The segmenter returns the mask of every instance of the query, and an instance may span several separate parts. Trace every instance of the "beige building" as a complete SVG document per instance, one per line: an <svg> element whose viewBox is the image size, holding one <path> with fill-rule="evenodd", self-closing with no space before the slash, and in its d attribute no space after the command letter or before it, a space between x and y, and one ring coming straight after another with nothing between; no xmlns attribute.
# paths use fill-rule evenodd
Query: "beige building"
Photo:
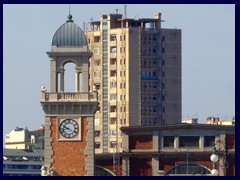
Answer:
<svg viewBox="0 0 240 180"><path fill-rule="evenodd" d="M11 131L7 134L5 136L5 148L8 149L43 149L44 147L44 127L42 127L39 129L34 131L30 131L27 129L17 127Z"/></svg>
<svg viewBox="0 0 240 180"><path fill-rule="evenodd" d="M95 116L95 145L96 153L104 153L122 151L122 138L119 128L123 126L144 126L168 124L175 124L181 122L181 29L167 29L161 28L161 13L156 13L153 18L148 18L132 19L124 17L120 14L102 15L99 21L92 21L90 30L85 32L89 48L93 55L90 59L90 89L98 88L100 107Z"/></svg>

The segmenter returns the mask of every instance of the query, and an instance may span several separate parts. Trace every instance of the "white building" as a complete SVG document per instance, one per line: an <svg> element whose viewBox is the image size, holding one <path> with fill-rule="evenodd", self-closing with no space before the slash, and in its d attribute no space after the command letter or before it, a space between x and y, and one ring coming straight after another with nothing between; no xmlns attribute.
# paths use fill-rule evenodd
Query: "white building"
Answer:
<svg viewBox="0 0 240 180"><path fill-rule="evenodd" d="M29 131L28 129L24 129L18 127L14 129L9 133L5 135L5 148L8 149L43 149L44 145L44 129L42 126L40 129L33 131Z"/></svg>
<svg viewBox="0 0 240 180"><path fill-rule="evenodd" d="M187 119L182 119L182 123L193 124L198 124L198 118L185 118Z"/></svg>

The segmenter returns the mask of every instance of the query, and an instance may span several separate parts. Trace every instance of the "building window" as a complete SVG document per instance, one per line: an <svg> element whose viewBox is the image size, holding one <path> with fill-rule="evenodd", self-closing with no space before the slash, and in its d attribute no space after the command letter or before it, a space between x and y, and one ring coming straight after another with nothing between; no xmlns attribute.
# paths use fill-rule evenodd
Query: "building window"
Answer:
<svg viewBox="0 0 240 180"><path fill-rule="evenodd" d="M112 81L111 83L110 81L110 88L116 88L117 84L117 82L116 81Z"/></svg>
<svg viewBox="0 0 240 180"><path fill-rule="evenodd" d="M204 147L212 147L214 142L215 142L215 136L205 136L204 139Z"/></svg>
<svg viewBox="0 0 240 180"><path fill-rule="evenodd" d="M95 148L98 149L100 148L101 143L99 142L95 142Z"/></svg>
<svg viewBox="0 0 240 180"><path fill-rule="evenodd" d="M100 48L94 48L93 51L94 56L95 55L99 55L100 53Z"/></svg>
<svg viewBox="0 0 240 180"><path fill-rule="evenodd" d="M174 136L164 136L163 145L163 147L174 147Z"/></svg>
<svg viewBox="0 0 240 180"><path fill-rule="evenodd" d="M110 148L115 148L116 146L116 141L110 141Z"/></svg>
<svg viewBox="0 0 240 180"><path fill-rule="evenodd" d="M110 112L116 112L117 111L116 106L110 106Z"/></svg>
<svg viewBox="0 0 240 180"><path fill-rule="evenodd" d="M162 47L162 53L166 52L165 51L164 47L163 49Z"/></svg>
<svg viewBox="0 0 240 180"><path fill-rule="evenodd" d="M96 130L98 131L95 131L95 137L100 137L100 130Z"/></svg>
<svg viewBox="0 0 240 180"><path fill-rule="evenodd" d="M111 118L110 120L110 124L116 124L116 118Z"/></svg>
<svg viewBox="0 0 240 180"><path fill-rule="evenodd" d="M100 78L100 71L94 71L94 77L96 78Z"/></svg>
<svg viewBox="0 0 240 180"><path fill-rule="evenodd" d="M110 37L110 41L115 41L116 39L116 34L111 34Z"/></svg>
<svg viewBox="0 0 240 180"><path fill-rule="evenodd" d="M99 126L100 124L100 119L96 118L94 119L95 123L95 126Z"/></svg>
<svg viewBox="0 0 240 180"><path fill-rule="evenodd" d="M96 42L100 42L100 36L94 36L94 40L95 44Z"/></svg>
<svg viewBox="0 0 240 180"><path fill-rule="evenodd" d="M116 137L116 130L110 130L111 137Z"/></svg>
<svg viewBox="0 0 240 180"><path fill-rule="evenodd" d="M100 66L100 60L95 60L94 62L94 66Z"/></svg>
<svg viewBox="0 0 240 180"><path fill-rule="evenodd" d="M116 100L117 96L117 94L110 94L110 100Z"/></svg>
<svg viewBox="0 0 240 180"><path fill-rule="evenodd" d="M179 139L179 147L199 147L199 136L180 136Z"/></svg>

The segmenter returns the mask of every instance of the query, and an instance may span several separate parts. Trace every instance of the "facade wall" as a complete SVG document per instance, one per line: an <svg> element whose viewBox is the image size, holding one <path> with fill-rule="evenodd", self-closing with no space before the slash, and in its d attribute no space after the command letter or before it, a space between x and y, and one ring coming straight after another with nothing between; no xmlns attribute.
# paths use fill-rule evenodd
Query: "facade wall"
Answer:
<svg viewBox="0 0 240 180"><path fill-rule="evenodd" d="M152 176L152 158L130 158L130 176Z"/></svg>
<svg viewBox="0 0 240 180"><path fill-rule="evenodd" d="M130 150L139 149L152 149L153 145L153 137L150 135L132 135L130 136L129 137L129 148Z"/></svg>
<svg viewBox="0 0 240 180"><path fill-rule="evenodd" d="M172 124L181 123L182 100L181 91L182 87L181 82L181 75L182 77L181 68L181 30L177 29L162 29L162 34L163 42L162 40L163 46L163 51L164 51L163 55L164 67L163 65L164 71L163 69L164 75L164 87L163 95L165 100L164 100L165 122L164 124Z"/></svg>
<svg viewBox="0 0 240 180"><path fill-rule="evenodd" d="M25 141L25 137L26 131L24 130L18 131L12 130L10 133L5 135L5 148L10 149L24 149L26 148L26 144L27 142Z"/></svg>
<svg viewBox="0 0 240 180"><path fill-rule="evenodd" d="M51 122L52 124L51 128L52 136L53 142L52 140L53 155L54 163L53 161L52 165L55 169L58 175L71 176L82 176L86 174L85 168L86 164L86 158L84 152L86 148L87 144L86 138L87 136L87 132L86 128L88 123L87 118L82 118L81 124L82 130L82 137L83 137L82 141L75 141L77 142L72 141L68 142L64 141L58 141L58 129L57 118L51 118Z"/></svg>
<svg viewBox="0 0 240 180"><path fill-rule="evenodd" d="M139 52L141 48L140 34L137 30L137 28L130 28L128 29L127 30L126 39L127 43L126 58L126 64L127 68L126 70L127 78L126 85L127 90L126 92L128 100L127 103L127 114L128 124L126 125L133 126L141 125L141 124L140 118L141 120L141 79L140 81L141 76L140 71L141 71L141 67L140 52Z"/></svg>
<svg viewBox="0 0 240 180"><path fill-rule="evenodd" d="M230 127L214 125L205 125L183 124L181 125L176 125L152 127L128 127L122 128L124 151L122 157L124 175L131 175L131 170L136 174L141 174L141 168L145 167L147 163L137 163L135 159L142 159L140 161L150 157L152 158L151 162L152 174L154 176L159 176L161 171L165 173L176 165L185 164L195 164L199 166L203 166L207 170L205 175L210 175L213 165L209 157L213 154L212 150L214 143L217 151L221 154L217 163L217 169L219 173L219 176L235 176L235 135L234 126ZM226 163L225 165L221 157L225 153L224 147L224 143L227 151ZM151 140L145 141L146 137ZM186 172L182 168L181 172ZM135 169L136 166L142 167Z"/></svg>

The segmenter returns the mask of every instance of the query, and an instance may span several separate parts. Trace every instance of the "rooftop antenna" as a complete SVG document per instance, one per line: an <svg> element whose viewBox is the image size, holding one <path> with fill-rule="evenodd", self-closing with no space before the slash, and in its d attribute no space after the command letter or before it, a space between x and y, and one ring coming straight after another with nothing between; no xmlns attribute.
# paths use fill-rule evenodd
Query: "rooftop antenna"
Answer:
<svg viewBox="0 0 240 180"><path fill-rule="evenodd" d="M118 9L116 9L116 14L118 14Z"/></svg>
<svg viewBox="0 0 240 180"><path fill-rule="evenodd" d="M124 5L124 18L127 19L127 5Z"/></svg>
<svg viewBox="0 0 240 180"><path fill-rule="evenodd" d="M70 13L70 8L71 8L69 3L69 15Z"/></svg>

